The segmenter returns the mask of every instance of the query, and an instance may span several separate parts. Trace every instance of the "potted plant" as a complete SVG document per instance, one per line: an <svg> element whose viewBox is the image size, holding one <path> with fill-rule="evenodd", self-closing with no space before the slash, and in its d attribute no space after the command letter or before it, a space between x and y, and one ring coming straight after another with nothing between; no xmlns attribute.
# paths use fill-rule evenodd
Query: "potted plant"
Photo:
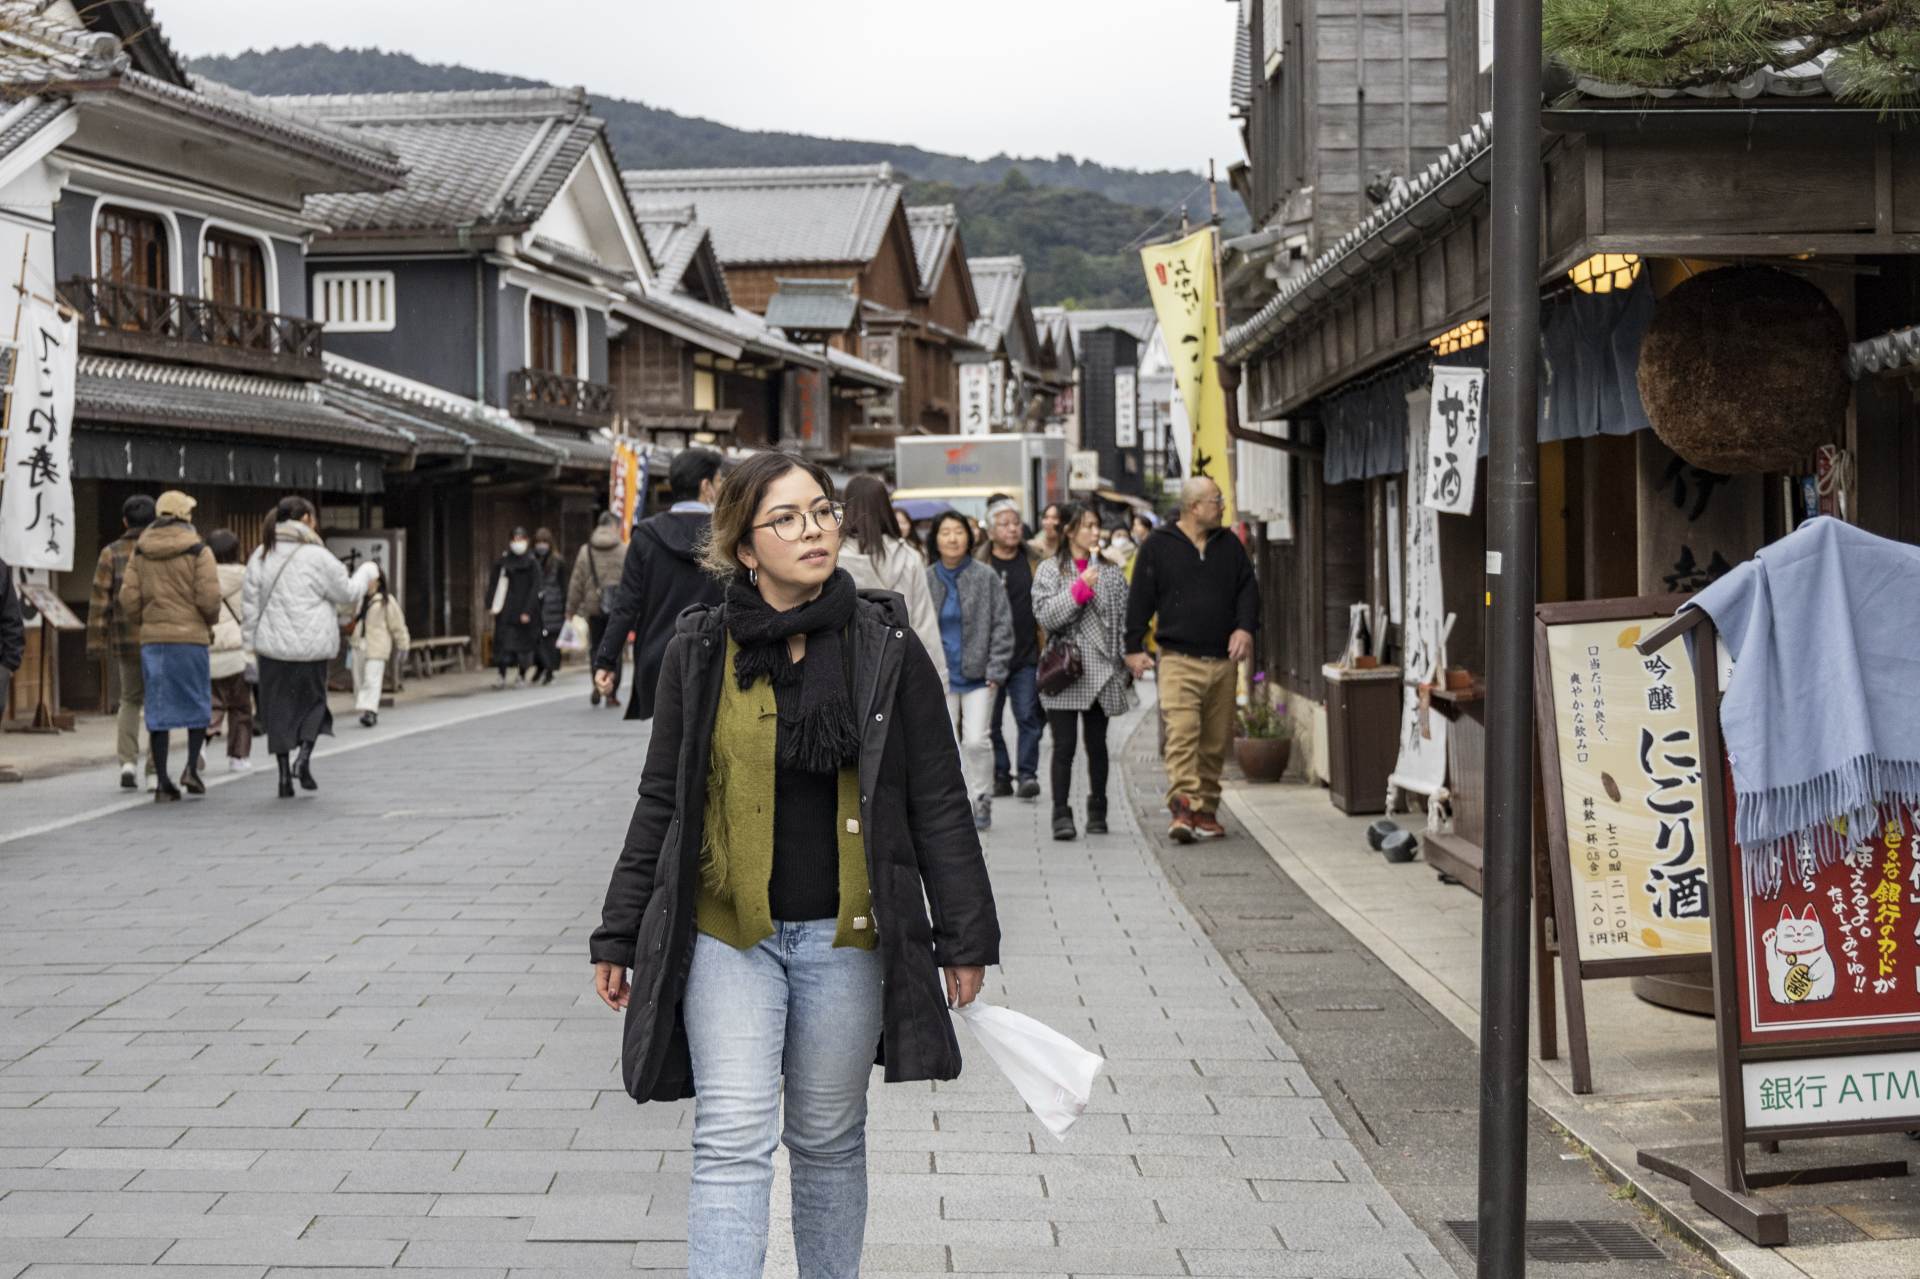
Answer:
<svg viewBox="0 0 1920 1279"><path fill-rule="evenodd" d="M1284 773L1290 758L1293 726L1283 701L1275 702L1265 672L1255 674L1246 704L1236 712L1235 756L1242 772L1250 782L1277 782Z"/></svg>

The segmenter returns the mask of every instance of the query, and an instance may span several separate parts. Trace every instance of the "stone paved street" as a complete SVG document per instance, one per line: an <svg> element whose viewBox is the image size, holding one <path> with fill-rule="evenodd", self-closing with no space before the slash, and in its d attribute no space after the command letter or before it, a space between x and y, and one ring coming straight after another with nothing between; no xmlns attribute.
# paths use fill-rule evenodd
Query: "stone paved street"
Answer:
<svg viewBox="0 0 1920 1279"><path fill-rule="evenodd" d="M270 776L254 776L168 810L139 805L0 844L0 1278L115 1274L158 1263L171 1274L347 1276L397 1267L486 1276L672 1272L683 1266L690 1106L633 1106L617 1079L618 1021L592 998L584 946L629 809L645 732L574 700L521 705L320 761L321 793L277 802ZM956 1084L873 1086L869 1274L1220 1275L1435 1279L1453 1272L1377 1183L1299 1063L1177 899L1121 802L1113 836L1057 845L1043 836L1044 805L1001 800L988 847L1007 943L986 997L1035 1015L1111 1059L1089 1112L1063 1145L1037 1124L980 1052ZM777 1219L772 1275L794 1272ZM0 810L0 841L26 824Z"/></svg>

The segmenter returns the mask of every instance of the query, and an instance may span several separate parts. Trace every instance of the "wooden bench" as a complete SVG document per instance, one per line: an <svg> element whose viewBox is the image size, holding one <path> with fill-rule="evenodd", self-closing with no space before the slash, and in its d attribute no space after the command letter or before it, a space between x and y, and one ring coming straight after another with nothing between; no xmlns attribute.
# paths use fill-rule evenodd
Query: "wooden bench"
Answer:
<svg viewBox="0 0 1920 1279"><path fill-rule="evenodd" d="M413 639L408 649L406 662L407 674L419 678L428 678L438 672L450 669L465 672L468 668L471 655L471 637L462 635Z"/></svg>

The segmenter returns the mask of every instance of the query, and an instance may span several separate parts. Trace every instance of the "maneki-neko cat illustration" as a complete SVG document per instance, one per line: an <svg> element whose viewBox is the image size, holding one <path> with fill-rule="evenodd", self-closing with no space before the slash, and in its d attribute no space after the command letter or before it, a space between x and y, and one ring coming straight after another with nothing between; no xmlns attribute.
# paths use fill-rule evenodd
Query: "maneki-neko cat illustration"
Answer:
<svg viewBox="0 0 1920 1279"><path fill-rule="evenodd" d="M1807 904L1802 914L1796 916L1790 905L1783 905L1777 925L1763 933L1770 995L1776 1003L1787 1005L1823 1000L1833 996L1835 985L1834 966L1828 950L1825 930L1813 904Z"/></svg>

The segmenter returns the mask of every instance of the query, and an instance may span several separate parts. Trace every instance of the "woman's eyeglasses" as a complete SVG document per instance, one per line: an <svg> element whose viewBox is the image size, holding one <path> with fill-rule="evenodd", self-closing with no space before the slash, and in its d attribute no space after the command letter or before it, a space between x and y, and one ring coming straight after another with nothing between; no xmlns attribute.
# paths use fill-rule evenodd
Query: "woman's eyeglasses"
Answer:
<svg viewBox="0 0 1920 1279"><path fill-rule="evenodd" d="M816 505L810 512L786 511L770 520L753 526L757 529L762 528L771 529L781 541L794 542L804 536L809 514L822 534L835 533L840 529L844 515L844 506L839 503Z"/></svg>

